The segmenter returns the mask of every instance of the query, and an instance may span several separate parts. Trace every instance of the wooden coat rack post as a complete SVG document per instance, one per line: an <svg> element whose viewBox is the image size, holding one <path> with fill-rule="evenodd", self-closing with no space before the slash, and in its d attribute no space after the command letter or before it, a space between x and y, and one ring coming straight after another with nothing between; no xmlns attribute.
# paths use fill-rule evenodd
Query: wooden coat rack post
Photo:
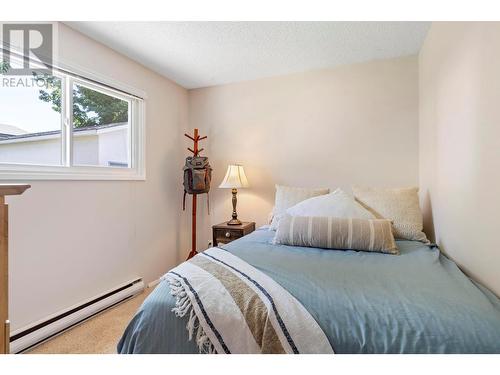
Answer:
<svg viewBox="0 0 500 375"><path fill-rule="evenodd" d="M26 189L30 188L30 185L20 184L0 184L0 354L10 354L10 322L8 318L8 207L5 201L5 196L12 195L21 195Z"/></svg>
<svg viewBox="0 0 500 375"><path fill-rule="evenodd" d="M192 205L192 247L187 259L191 258L197 254L196 247L196 226L197 204L197 194L193 194ZM193 136L187 135L189 134L184 134L187 138L191 139L194 143L192 149L188 147L188 150L193 153L193 156L196 157L204 150L203 148L199 149L198 146L198 142L207 138L207 136L199 137L199 130L195 127Z"/></svg>

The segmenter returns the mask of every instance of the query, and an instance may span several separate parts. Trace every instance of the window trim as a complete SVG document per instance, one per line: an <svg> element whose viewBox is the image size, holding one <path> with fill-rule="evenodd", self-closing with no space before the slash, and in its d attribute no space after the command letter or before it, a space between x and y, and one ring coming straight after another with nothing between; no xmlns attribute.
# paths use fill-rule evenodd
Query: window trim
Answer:
<svg viewBox="0 0 500 375"><path fill-rule="evenodd" d="M131 180L146 180L145 150L146 130L146 93L117 80L104 76L98 73L58 59L57 63L54 63L54 76L65 76L62 84L69 85L81 83L90 88L94 87L99 91L129 101L129 115L130 129L129 134L130 150L129 161L131 168L126 168L103 166L81 166L67 165L72 162L72 146L68 149L64 146L72 141L72 129L65 115L65 105L72 109L72 95L65 99L61 113L61 142L62 162L61 166L12 163L0 163L0 180ZM62 142L63 137L67 138L66 142Z"/></svg>

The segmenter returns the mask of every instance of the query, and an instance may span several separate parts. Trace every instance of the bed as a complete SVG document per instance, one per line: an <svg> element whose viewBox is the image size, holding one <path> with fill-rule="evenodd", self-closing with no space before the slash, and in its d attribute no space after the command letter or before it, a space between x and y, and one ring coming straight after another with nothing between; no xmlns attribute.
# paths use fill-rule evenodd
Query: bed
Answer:
<svg viewBox="0 0 500 375"><path fill-rule="evenodd" d="M321 249L270 244L275 233L264 227L223 247L270 277L287 290L309 311L326 335L335 353L500 353L500 300L488 290L472 281L450 260L435 247L415 241L396 241L401 255ZM187 317L180 318L171 313L176 300L171 296L168 282L162 281L148 297L130 322L118 344L118 353L199 353L195 341L189 341L186 329Z"/></svg>

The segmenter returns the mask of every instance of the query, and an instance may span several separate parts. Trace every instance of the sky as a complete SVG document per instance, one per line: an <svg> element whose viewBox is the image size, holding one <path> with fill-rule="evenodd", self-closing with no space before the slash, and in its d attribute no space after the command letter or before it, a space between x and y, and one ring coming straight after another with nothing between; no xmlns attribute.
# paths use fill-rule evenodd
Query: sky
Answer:
<svg viewBox="0 0 500 375"><path fill-rule="evenodd" d="M0 81L0 124L6 124L18 127L29 132L37 132L53 130L57 130L61 128L61 115L51 108L51 103L44 102L38 99L39 87L9 87ZM0 80L4 77L9 76L1 76Z"/></svg>

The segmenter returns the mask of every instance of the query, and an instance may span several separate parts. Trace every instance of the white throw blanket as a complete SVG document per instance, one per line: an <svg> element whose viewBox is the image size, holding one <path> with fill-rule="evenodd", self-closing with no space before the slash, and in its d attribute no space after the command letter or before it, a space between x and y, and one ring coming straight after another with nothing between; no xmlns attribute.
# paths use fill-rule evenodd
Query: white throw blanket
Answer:
<svg viewBox="0 0 500 375"><path fill-rule="evenodd" d="M190 341L194 336L201 353L334 353L324 333L309 312L289 293L272 279L239 258L220 248L211 248L176 267L162 277L169 282L172 294L176 299L176 307L172 310L180 317L189 315L187 326Z"/></svg>

